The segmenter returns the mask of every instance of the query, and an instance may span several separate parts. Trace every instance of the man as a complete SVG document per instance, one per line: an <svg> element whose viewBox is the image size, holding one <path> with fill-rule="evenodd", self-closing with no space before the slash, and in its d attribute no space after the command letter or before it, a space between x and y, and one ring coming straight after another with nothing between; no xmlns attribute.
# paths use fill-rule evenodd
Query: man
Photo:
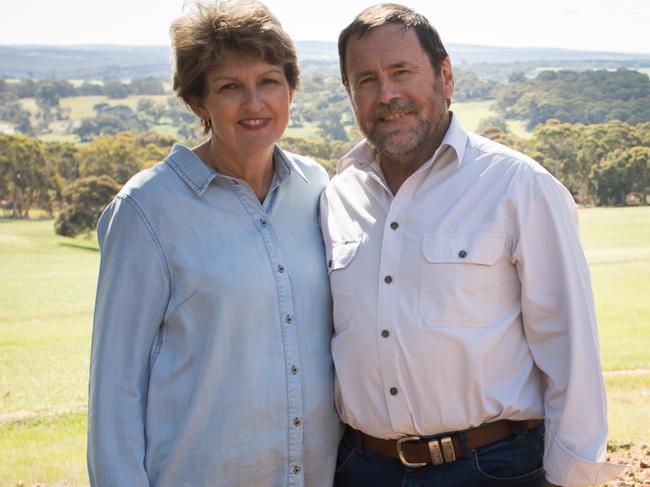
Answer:
<svg viewBox="0 0 650 487"><path fill-rule="evenodd" d="M400 5L386 4L365 9L339 36L340 71L365 139L339 162L337 173L321 198L321 216L334 302L335 335L331 343L337 375L337 407L348 428L340 446L336 482L340 486L491 486L592 485L612 478L624 468L604 462L607 435L605 402L592 295L587 265L580 245L575 205L568 191L536 162L519 153L465 131L448 107L455 86L450 60L436 32L422 16Z"/></svg>

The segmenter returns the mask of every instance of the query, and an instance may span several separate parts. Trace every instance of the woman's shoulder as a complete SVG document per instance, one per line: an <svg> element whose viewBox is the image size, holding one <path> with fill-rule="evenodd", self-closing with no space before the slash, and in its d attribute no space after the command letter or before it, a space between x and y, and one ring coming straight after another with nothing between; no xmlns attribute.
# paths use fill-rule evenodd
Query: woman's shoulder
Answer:
<svg viewBox="0 0 650 487"><path fill-rule="evenodd" d="M121 195L140 200L144 203L149 200L153 200L154 204L160 204L161 200L165 200L179 191L184 191L185 189L179 167L179 157L182 163L183 156L188 157L185 152L190 153L190 150L177 144L167 156L164 160L156 163L150 167L144 169L135 174L125 183L120 192Z"/></svg>
<svg viewBox="0 0 650 487"><path fill-rule="evenodd" d="M143 169L131 177L120 190L119 195L126 196L137 199L152 197L164 190L169 188L173 181L170 177L171 173L170 169L165 160L163 160L148 168Z"/></svg>

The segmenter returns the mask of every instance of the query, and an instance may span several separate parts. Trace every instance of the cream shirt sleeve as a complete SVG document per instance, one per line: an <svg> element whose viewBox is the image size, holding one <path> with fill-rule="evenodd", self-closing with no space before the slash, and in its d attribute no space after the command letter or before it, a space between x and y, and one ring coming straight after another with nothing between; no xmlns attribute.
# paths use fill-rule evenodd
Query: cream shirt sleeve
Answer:
<svg viewBox="0 0 650 487"><path fill-rule="evenodd" d="M544 375L545 385L544 403L546 428L544 462L547 480L555 484L570 487L593 485L604 482L621 473L626 467L605 462L607 437L607 409L603 379L600 362L596 319L588 266L580 242L576 207L571 195L560 183L547 173L522 171L521 180L514 186L513 205L515 216L513 258L522 286L522 312L525 334L535 362Z"/></svg>

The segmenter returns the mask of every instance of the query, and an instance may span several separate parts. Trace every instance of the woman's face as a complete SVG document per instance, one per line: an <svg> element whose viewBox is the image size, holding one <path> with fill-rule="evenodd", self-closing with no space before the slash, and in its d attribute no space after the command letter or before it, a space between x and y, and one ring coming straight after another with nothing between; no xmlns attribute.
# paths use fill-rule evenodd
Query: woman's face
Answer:
<svg viewBox="0 0 650 487"><path fill-rule="evenodd" d="M211 121L213 142L222 155L228 157L246 157L247 154L271 149L284 132L288 124L290 103L292 94L282 66L270 64L261 59L229 50L224 57L224 62L218 67L210 70L205 74L206 88L206 96L193 107L198 115Z"/></svg>

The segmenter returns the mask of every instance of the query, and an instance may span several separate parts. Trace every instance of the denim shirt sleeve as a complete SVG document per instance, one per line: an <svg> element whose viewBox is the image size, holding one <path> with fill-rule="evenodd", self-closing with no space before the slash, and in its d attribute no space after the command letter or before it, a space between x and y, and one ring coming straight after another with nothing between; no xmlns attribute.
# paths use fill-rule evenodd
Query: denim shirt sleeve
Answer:
<svg viewBox="0 0 650 487"><path fill-rule="evenodd" d="M149 481L144 467L145 445L145 425L144 421L150 361L154 359L157 343L170 293L169 272L158 240L142 211L129 196L119 194L103 213L98 225L98 234L101 252L101 262L95 308L90 371L88 453L88 466L91 485L112 486L149 486Z"/></svg>

